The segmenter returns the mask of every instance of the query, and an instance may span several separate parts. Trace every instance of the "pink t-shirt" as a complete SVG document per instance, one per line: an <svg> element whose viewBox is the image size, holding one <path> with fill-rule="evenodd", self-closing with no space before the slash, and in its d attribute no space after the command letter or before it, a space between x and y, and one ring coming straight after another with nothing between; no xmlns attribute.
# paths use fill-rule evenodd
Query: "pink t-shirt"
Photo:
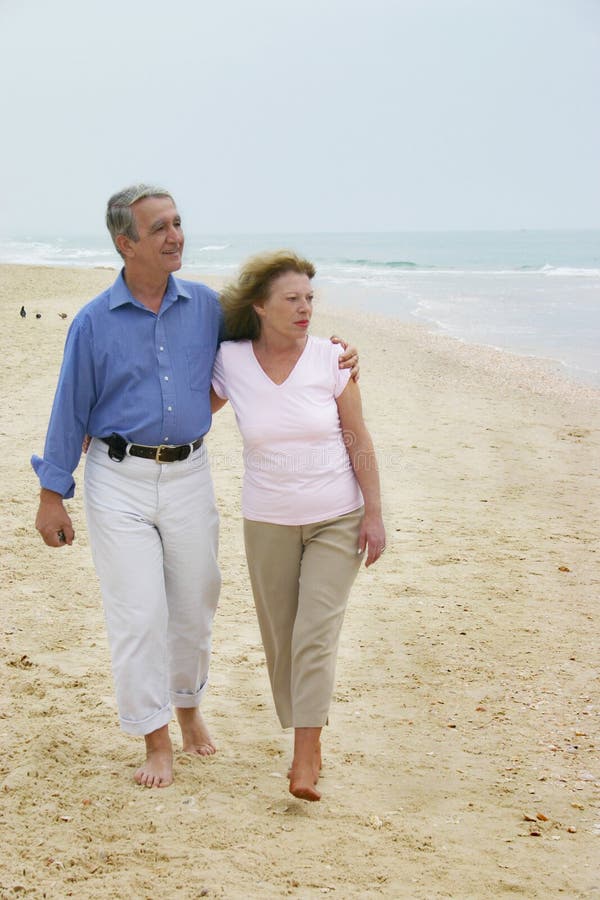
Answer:
<svg viewBox="0 0 600 900"><path fill-rule="evenodd" d="M350 372L338 368L339 347L324 339L308 336L304 351L287 379L280 385L275 384L264 371L256 358L251 341L228 341L221 344L213 369L212 383L216 394L231 401L243 439L245 468L242 498L242 511L245 518L278 524L301 525L321 521L347 513L360 507L363 501L343 439L336 401L348 383Z"/></svg>

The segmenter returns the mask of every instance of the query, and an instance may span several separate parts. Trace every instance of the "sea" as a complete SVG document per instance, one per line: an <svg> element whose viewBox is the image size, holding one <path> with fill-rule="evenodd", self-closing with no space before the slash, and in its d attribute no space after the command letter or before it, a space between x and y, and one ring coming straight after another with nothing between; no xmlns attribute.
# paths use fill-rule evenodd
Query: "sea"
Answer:
<svg viewBox="0 0 600 900"><path fill-rule="evenodd" d="M243 259L261 250L289 247L312 260L317 269L315 286L328 305L354 310L373 312L423 324L427 328L468 343L481 344L525 356L550 360L569 378L600 388L600 230L555 230L350 233L264 234L210 234L186 235L183 274L233 276ZM120 261L107 236L31 236L0 239L0 262L52 266L120 267ZM360 343L349 327L348 336Z"/></svg>

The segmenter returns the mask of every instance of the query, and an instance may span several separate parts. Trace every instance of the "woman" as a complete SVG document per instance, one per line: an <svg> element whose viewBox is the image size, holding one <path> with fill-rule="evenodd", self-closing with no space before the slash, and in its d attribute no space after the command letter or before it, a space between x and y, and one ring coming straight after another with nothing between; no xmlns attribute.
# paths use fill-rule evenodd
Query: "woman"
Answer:
<svg viewBox="0 0 600 900"><path fill-rule="evenodd" d="M221 296L229 340L220 346L213 372L213 411L231 400L244 443L245 468L242 503L247 561L277 714L283 728L294 727L294 757L288 775L293 796L317 802L321 796L316 787L321 766L320 735L325 725L333 691L338 640L350 589L363 557L368 567L378 559L385 547L378 474L372 442L363 421L359 389L346 370L338 370L339 349L326 340L308 336L313 300L311 280L315 273L314 265L287 250L255 256L244 265L237 282L225 288Z"/></svg>

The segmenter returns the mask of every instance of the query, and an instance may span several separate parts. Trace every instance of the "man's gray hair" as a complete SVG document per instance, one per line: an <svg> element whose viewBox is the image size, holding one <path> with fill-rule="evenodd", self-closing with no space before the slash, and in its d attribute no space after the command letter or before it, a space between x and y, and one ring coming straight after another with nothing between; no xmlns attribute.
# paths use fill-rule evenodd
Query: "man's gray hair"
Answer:
<svg viewBox="0 0 600 900"><path fill-rule="evenodd" d="M146 197L168 197L173 200L172 196L167 190L157 186L140 183L125 188L112 195L108 201L106 213L106 224L117 251L122 255L116 243L117 236L122 234L134 241L138 241L139 237L133 212L131 208L134 203Z"/></svg>

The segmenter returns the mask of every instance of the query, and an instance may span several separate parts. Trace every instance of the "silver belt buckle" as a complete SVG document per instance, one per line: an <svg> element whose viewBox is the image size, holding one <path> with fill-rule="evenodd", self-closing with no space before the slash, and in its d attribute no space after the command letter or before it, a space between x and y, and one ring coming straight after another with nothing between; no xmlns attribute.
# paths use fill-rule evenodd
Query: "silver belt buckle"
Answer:
<svg viewBox="0 0 600 900"><path fill-rule="evenodd" d="M161 444L157 448L155 459L156 464L161 464L164 462L161 458L161 451L164 449L171 449L170 445Z"/></svg>

